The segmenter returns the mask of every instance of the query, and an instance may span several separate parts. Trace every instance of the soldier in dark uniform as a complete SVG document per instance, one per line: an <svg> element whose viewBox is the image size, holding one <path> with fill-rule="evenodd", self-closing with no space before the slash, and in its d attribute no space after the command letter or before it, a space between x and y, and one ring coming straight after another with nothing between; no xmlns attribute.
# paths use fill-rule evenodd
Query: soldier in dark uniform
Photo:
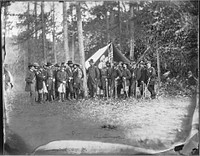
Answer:
<svg viewBox="0 0 200 156"><path fill-rule="evenodd" d="M101 88L103 91L103 96L106 97L108 92L107 88L108 89L107 85L108 87L107 82L108 84L107 76L108 74L106 65L104 64L100 70L100 74L101 74L100 78L101 84Z"/></svg>
<svg viewBox="0 0 200 156"><path fill-rule="evenodd" d="M45 82L47 78L46 72L44 71L43 67L40 66L36 72L36 89L38 92L38 102L40 103L44 101L44 94L48 93L47 92L47 89L45 85Z"/></svg>
<svg viewBox="0 0 200 156"><path fill-rule="evenodd" d="M122 81L124 94L124 98L127 98L128 96L129 89L130 83L131 73L129 69L126 67L129 66L125 63L123 64L122 77Z"/></svg>
<svg viewBox="0 0 200 156"><path fill-rule="evenodd" d="M92 98L96 95L97 87L98 80L100 76L99 70L94 65L93 59L92 59L89 61L90 65L90 66L87 71L88 78L87 83L89 91L90 98L91 96Z"/></svg>
<svg viewBox="0 0 200 156"><path fill-rule="evenodd" d="M151 66L151 62L149 60L147 63L147 76L148 78L147 87L151 94L151 98L154 99L155 99L156 95L155 90L156 74L155 68Z"/></svg>
<svg viewBox="0 0 200 156"><path fill-rule="evenodd" d="M36 79L35 78L35 74L34 70L35 70L34 66L30 64L28 67L29 69L25 79L26 82L25 91L30 93L30 99L31 105L35 100L35 83Z"/></svg>
<svg viewBox="0 0 200 156"><path fill-rule="evenodd" d="M35 90L35 93L36 91L35 96L35 101L38 101L39 97L39 94L37 88L37 80L36 75L39 70L39 66L40 67L38 63L36 62L34 63L33 64L34 68L35 80L35 88L34 86Z"/></svg>
<svg viewBox="0 0 200 156"><path fill-rule="evenodd" d="M57 101L62 102L60 101L64 102L66 90L66 84L69 78L69 75L68 77L66 70L65 72L65 67L62 63L59 71L58 71L56 76L57 78L57 83L59 95L59 100Z"/></svg>
<svg viewBox="0 0 200 156"><path fill-rule="evenodd" d="M74 89L73 89L74 91L75 97L77 100L80 96L81 95L83 94L83 80L82 80L84 76L83 77L83 72L80 67L79 64L73 64L73 83L74 83L73 85Z"/></svg>
<svg viewBox="0 0 200 156"><path fill-rule="evenodd" d="M68 80L66 86L67 86L66 91L66 98L70 100L73 100L74 98L73 82L73 63L70 59L67 63L68 66L66 68L66 72L68 76Z"/></svg>
<svg viewBox="0 0 200 156"><path fill-rule="evenodd" d="M140 66L137 72L138 76L138 85L140 89L141 95L142 96L143 96L144 90L144 85L147 84L147 79L148 81L147 74L147 69L144 62L142 60L140 63Z"/></svg>
<svg viewBox="0 0 200 156"><path fill-rule="evenodd" d="M107 71L107 76L108 90L108 96L111 97L111 79L112 71L111 64L108 60L106 63Z"/></svg>
<svg viewBox="0 0 200 156"><path fill-rule="evenodd" d="M56 98L57 100L59 96L57 82L57 76L56 76L58 71L60 70L60 66L57 62L54 66L54 68L53 72L55 80L53 86L54 84L54 101Z"/></svg>
<svg viewBox="0 0 200 156"><path fill-rule="evenodd" d="M136 64L137 63L133 62L131 68L130 72L131 72L130 87L130 92L129 90L130 96L135 96L136 94L136 87L137 75L137 71Z"/></svg>
<svg viewBox="0 0 200 156"><path fill-rule="evenodd" d="M121 98L121 91L123 87L122 73L124 69L123 68L123 63L121 62L120 61L117 67L121 74L122 75L118 78L117 83L117 94L118 98Z"/></svg>
<svg viewBox="0 0 200 156"><path fill-rule="evenodd" d="M43 100L46 101L48 100L48 94L47 81L47 65L45 64L43 64L43 74L45 75L46 79L45 79L43 87L47 89L44 89Z"/></svg>
<svg viewBox="0 0 200 156"><path fill-rule="evenodd" d="M52 68L53 65L49 62L47 62L47 70L46 68L47 74L47 84L46 82L47 85L48 95L47 99L50 101L53 101L53 94L54 90L52 89L54 89L53 85L53 81L55 80L54 76L54 72Z"/></svg>
<svg viewBox="0 0 200 156"><path fill-rule="evenodd" d="M120 93L121 92L118 93L117 91L118 83L121 83L121 78L122 74L120 70L118 68L118 64L115 62L112 67L111 70L111 96L115 97L116 99Z"/></svg>

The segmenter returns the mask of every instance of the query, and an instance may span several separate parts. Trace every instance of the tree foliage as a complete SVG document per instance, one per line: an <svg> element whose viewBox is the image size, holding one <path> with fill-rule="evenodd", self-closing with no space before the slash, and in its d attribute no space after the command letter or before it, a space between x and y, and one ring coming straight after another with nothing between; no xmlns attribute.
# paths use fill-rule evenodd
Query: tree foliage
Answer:
<svg viewBox="0 0 200 156"><path fill-rule="evenodd" d="M120 3L120 19L119 19L118 2L116 1L106 1L104 2L91 2L93 3L85 2L82 6L83 27L85 59L89 58L92 54L100 48L106 45L108 41L107 37L109 32L112 42L117 46L119 46L121 38L121 50L128 58L130 50L130 22L134 20L134 38L135 42L134 53L136 60L141 56L148 46L152 47L145 59L151 60L156 68L156 50L158 50L161 56L161 74L167 70L171 70L172 76L177 76L179 75L186 76L187 71L191 70L195 73L197 69L197 58L198 52L197 48L198 20L198 1L139 1L131 4L134 8L134 16L130 18L129 2L124 2ZM37 61L40 58L41 50L41 33L39 34L39 38L35 42L34 35L35 27L34 23L35 19L34 13L28 16L26 11L22 16L19 16L19 21L18 26L21 30L17 38L18 43L24 42L28 37L33 41L32 48L32 54L33 52ZM68 13L69 44L71 42L72 34L75 34L75 42L78 43L77 32L77 23L75 9L76 3L70 2ZM62 37L63 31L56 31L55 38L56 36L56 44L58 56L58 62L62 61L63 43L63 39ZM46 31L47 35L52 32L52 9L49 12L45 11ZM47 39L47 48L49 60L53 61L53 54L51 54L52 48L52 40ZM41 32L42 26L41 23L41 15L37 15L37 28L38 32ZM27 33L26 28L28 22L31 26L30 31ZM106 21L108 17L109 21L109 30L107 30ZM121 23L121 36L119 32L119 20ZM76 51L78 50L77 43L76 45Z"/></svg>

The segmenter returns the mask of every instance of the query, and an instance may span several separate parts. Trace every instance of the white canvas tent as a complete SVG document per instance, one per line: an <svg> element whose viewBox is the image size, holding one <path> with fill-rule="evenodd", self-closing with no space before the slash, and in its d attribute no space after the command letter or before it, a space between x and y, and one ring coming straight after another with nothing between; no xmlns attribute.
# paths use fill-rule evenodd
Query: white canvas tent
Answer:
<svg viewBox="0 0 200 156"><path fill-rule="evenodd" d="M89 62L92 58L95 64L98 64L100 61L100 59L102 55L106 55L104 56L108 57L109 61L111 62L115 61L118 62L120 61L128 63L130 62L119 50L115 47L113 43L110 43L104 47L100 49L91 56L91 57L86 60L85 65L86 69L88 69L90 65L89 66Z"/></svg>

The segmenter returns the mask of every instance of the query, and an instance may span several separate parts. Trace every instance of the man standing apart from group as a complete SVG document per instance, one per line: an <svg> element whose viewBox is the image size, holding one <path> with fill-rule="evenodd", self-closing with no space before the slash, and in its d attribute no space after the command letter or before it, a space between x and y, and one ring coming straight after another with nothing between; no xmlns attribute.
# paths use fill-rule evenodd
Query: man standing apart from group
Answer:
<svg viewBox="0 0 200 156"><path fill-rule="evenodd" d="M32 105L33 101L34 103L36 99L34 98L36 98L35 94L36 96L36 92L35 88L36 90L35 86L36 84L35 69L33 65L29 65L28 67L29 69L25 79L26 82L25 91L30 93L30 101Z"/></svg>
<svg viewBox="0 0 200 156"><path fill-rule="evenodd" d="M147 87L151 94L151 98L154 99L155 99L156 96L155 89L156 73L155 68L151 66L151 62L149 60L147 63L147 74L148 78Z"/></svg>

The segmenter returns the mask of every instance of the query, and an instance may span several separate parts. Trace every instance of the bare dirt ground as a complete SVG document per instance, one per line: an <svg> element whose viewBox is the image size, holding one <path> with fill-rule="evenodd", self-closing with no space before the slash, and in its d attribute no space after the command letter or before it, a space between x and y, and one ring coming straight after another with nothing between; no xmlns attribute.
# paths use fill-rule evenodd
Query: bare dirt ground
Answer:
<svg viewBox="0 0 200 156"><path fill-rule="evenodd" d="M162 97L154 100L136 100L132 98L125 100L102 100L92 99L77 101L59 103L57 102L40 104L36 103L32 105L29 102L29 94L24 91L24 84L17 82L13 90L9 91L7 95L6 107L7 125L5 129L6 133L6 150L11 151L9 154L23 154L30 153L39 146L55 140L81 140L100 141L110 143L119 143L148 149L161 150L167 149L177 142L182 141L186 138L189 132L190 128L189 124L194 110L195 104L189 97L166 98ZM106 127L107 125L111 125L111 127ZM176 154L172 152L169 154Z"/></svg>

